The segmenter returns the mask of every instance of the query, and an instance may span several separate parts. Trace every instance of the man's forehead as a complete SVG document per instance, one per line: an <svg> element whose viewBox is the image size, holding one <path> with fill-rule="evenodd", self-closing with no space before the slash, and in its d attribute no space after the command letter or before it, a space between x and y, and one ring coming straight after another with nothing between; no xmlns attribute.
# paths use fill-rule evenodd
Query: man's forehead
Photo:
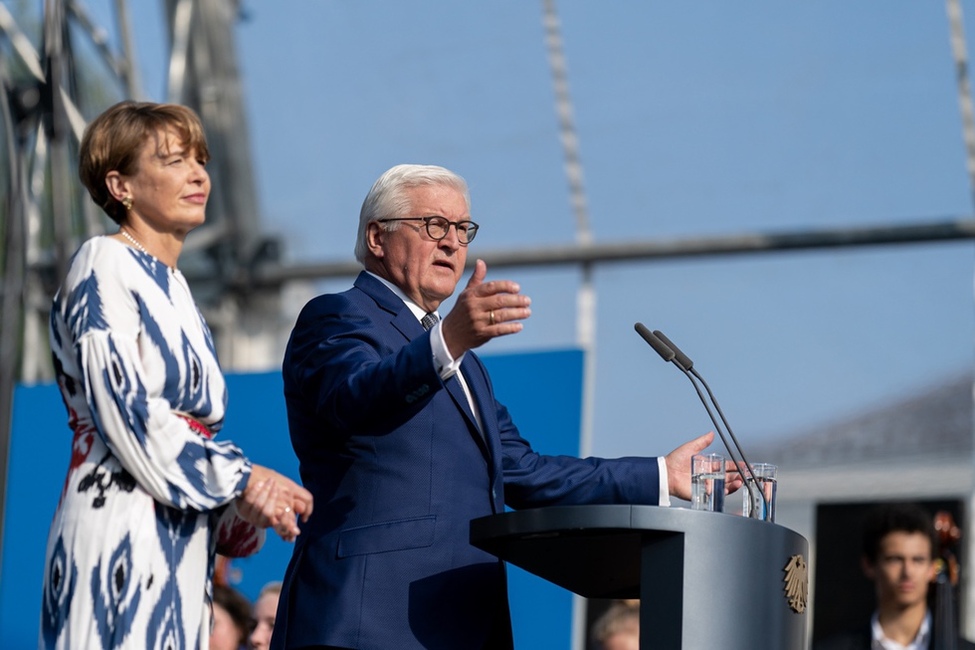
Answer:
<svg viewBox="0 0 975 650"><path fill-rule="evenodd" d="M912 553L922 553L930 555L932 548L930 538L923 533L916 531L892 531L883 537L880 542L880 548L882 553L886 553L910 551Z"/></svg>
<svg viewBox="0 0 975 650"><path fill-rule="evenodd" d="M444 205L451 203L462 203L466 210L466 200L464 194L454 186L447 184L423 184L406 187L406 193L413 208Z"/></svg>

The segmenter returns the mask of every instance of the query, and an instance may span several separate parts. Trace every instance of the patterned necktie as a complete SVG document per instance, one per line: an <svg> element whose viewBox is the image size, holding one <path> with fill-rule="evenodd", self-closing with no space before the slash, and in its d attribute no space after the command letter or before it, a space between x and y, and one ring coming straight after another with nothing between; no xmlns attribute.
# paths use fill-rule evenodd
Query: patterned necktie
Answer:
<svg viewBox="0 0 975 650"><path fill-rule="evenodd" d="M439 320L439 316L434 312L430 312L425 314L421 320L421 323L425 330L431 329Z"/></svg>
<svg viewBox="0 0 975 650"><path fill-rule="evenodd" d="M450 379L456 379L461 387L471 412L474 416L474 418L478 432L483 437L483 426L477 411L470 388L459 369ZM422 317L421 323L425 330L429 330L441 319L436 312L429 312Z"/></svg>

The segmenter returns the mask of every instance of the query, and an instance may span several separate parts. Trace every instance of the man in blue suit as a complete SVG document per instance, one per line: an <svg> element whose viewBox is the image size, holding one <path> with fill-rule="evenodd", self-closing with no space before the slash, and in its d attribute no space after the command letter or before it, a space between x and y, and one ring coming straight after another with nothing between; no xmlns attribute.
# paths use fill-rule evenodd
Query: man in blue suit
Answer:
<svg viewBox="0 0 975 650"><path fill-rule="evenodd" d="M670 495L690 497L690 456L711 444L711 432L685 444L663 458L584 459L538 455L520 434L504 406L496 401L488 374L473 350L495 337L518 333L530 312L530 300L513 280L486 280L487 266L480 260L448 315L436 310L454 291L464 271L468 247L479 227L470 220L470 200L465 180L442 167L401 165L388 170L375 183L362 205L355 256L365 266L350 290L313 298L299 315L284 357L283 376L292 443L299 459L302 482L315 496L316 511L301 531L285 576L271 648L442 649L510 648L512 643L504 563L469 543L469 521L504 511L505 504L517 508L596 503L669 504Z"/></svg>

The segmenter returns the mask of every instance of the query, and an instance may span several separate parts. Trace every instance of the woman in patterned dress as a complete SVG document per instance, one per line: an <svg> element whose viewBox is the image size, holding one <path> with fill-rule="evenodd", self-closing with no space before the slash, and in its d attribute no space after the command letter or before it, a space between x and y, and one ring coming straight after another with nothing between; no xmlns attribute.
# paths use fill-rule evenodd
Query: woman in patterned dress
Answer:
<svg viewBox="0 0 975 650"><path fill-rule="evenodd" d="M296 517L306 520L312 511L312 495L290 479L249 461L233 443L212 439L225 417L227 392L210 333L176 264L187 233L204 222L210 183L205 167L209 155L201 124L192 110L176 105L123 102L108 109L88 126L81 144L79 173L93 200L120 226L116 234L91 238L79 248L51 308L51 339L56 375L74 435L69 468L48 538L39 644L45 648L207 648L210 625L211 581L216 553L239 557L256 552L264 542L264 528L273 527L284 540L292 541L299 532Z"/></svg>

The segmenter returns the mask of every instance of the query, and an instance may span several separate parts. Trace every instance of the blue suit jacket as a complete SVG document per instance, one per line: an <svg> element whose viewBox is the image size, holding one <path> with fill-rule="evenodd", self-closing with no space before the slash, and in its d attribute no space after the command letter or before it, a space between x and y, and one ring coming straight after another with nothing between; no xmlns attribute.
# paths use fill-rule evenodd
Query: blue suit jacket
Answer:
<svg viewBox="0 0 975 650"><path fill-rule="evenodd" d="M362 272L350 291L313 298L300 313L285 354L283 376L292 444L299 459L302 482L315 496L315 513L299 535L285 578L273 638L273 648L325 645L364 649L511 647L504 563L469 544L469 520L503 511L506 503L514 508L583 503L658 503L658 476L656 459L630 458L611 460L544 456L534 452L495 397L486 369L473 353L467 352L461 367L481 416L484 432L480 433L457 378L442 381L434 365L429 336L403 301L372 276Z"/></svg>

